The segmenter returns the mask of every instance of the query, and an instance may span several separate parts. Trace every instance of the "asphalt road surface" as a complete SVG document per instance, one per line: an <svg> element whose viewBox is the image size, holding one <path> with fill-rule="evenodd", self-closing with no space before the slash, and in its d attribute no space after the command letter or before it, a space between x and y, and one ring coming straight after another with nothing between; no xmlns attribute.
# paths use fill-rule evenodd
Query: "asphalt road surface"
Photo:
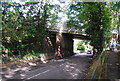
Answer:
<svg viewBox="0 0 120 81"><path fill-rule="evenodd" d="M91 58L92 57L85 55L78 54L76 55L62 59L58 60L51 61L45 64L40 64L33 66L26 67L14 69L15 70L11 70L4 72L2 72L2 76L4 80L11 79L24 79L24 81L26 81L30 79L81 79L85 74L89 67Z"/></svg>

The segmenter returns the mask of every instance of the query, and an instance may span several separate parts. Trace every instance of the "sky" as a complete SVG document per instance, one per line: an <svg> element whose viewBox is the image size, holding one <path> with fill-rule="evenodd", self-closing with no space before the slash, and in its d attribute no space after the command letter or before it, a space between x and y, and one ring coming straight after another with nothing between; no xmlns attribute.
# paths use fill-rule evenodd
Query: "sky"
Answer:
<svg viewBox="0 0 120 81"><path fill-rule="evenodd" d="M61 8L64 8L68 7L68 6L72 0L59 0L59 1L57 0L49 0L52 1L53 4L56 4L60 5ZM61 22L62 20L63 22L67 19L67 15L61 12L62 13L58 13L58 16L61 17L63 16L63 18L61 18ZM25 4L25 2L28 2L32 0L26 0L23 2L20 1L22 0L12 0L12 2L20 3L21 4ZM65 3L60 3L60 1L62 1L63 2ZM38 1L39 1L40 0L38 0Z"/></svg>
<svg viewBox="0 0 120 81"><path fill-rule="evenodd" d="M54 6L54 4L60 5L60 6L62 9L67 8L72 0L58 0L60 1L56 0L50 0ZM67 19L67 15L65 13L61 12L59 13L58 14L58 18L59 16L61 20L60 21L57 26L59 29L60 34L61 33L63 29L63 25L64 23ZM21 2L21 0L12 0L12 2L20 3L21 4L25 4L25 2L28 2L31 0L27 0L24 2ZM62 1L62 3L59 2ZM54 12L54 11L53 10L53 12Z"/></svg>
<svg viewBox="0 0 120 81"><path fill-rule="evenodd" d="M114 1L112 2L116 1L120 1L120 0L76 0L76 1L89 2L105 2L108 1L106 2ZM13 1L11 2L18 2L22 1L29 2L37 2L41 0L0 0L2 1L9 2ZM70 0L59 0L60 1L72 1ZM57 1L57 0L53 0L53 1ZM51 0L51 1L52 1L52 0Z"/></svg>

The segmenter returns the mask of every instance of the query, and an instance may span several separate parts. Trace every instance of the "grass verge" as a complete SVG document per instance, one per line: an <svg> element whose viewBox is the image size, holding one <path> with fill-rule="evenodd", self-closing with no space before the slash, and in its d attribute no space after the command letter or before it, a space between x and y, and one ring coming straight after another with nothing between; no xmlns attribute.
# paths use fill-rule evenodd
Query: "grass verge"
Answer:
<svg viewBox="0 0 120 81"><path fill-rule="evenodd" d="M93 60L91 65L85 78L86 79L106 79L107 77L107 70L106 57L106 53L104 52L101 57L100 56L100 55ZM98 59L100 58L100 61L98 63ZM84 81L84 80L83 79L83 81Z"/></svg>

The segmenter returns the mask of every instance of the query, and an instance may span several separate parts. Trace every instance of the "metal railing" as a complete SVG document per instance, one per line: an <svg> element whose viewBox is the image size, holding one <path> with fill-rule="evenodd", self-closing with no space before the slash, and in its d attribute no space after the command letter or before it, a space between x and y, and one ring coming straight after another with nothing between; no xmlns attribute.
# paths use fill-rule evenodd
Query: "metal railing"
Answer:
<svg viewBox="0 0 120 81"><path fill-rule="evenodd" d="M106 75L104 75L103 76L103 72L105 74L106 70L105 66L106 56L103 50L102 53L98 56L100 57L96 57L93 61L93 63L90 67L88 73L86 77L86 79L89 79L89 81L92 81L92 79L103 79L104 76L104 79Z"/></svg>
<svg viewBox="0 0 120 81"><path fill-rule="evenodd" d="M96 66L92 73L90 80L91 81L91 78L92 80L94 76L96 71L101 58L103 54L103 50L102 53L100 55L96 64Z"/></svg>

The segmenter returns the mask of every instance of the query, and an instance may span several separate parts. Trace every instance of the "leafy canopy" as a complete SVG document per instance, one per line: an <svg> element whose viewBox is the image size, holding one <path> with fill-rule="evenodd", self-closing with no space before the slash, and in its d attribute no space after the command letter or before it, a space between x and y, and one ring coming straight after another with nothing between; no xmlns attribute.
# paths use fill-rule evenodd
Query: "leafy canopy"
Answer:
<svg viewBox="0 0 120 81"><path fill-rule="evenodd" d="M86 34L90 36L91 38L91 45L95 48L93 49L97 49L97 52L100 53L101 53L103 49L109 41L111 37L110 34L111 34L111 30L114 28L111 23L112 21L113 15L111 15L115 12L111 9L112 4L111 6L110 3L102 2L83 2L75 1L74 3L74 0L67 12L69 20L67 22L67 26L70 27L76 27L80 29L85 29ZM83 26L81 24L82 22Z"/></svg>

